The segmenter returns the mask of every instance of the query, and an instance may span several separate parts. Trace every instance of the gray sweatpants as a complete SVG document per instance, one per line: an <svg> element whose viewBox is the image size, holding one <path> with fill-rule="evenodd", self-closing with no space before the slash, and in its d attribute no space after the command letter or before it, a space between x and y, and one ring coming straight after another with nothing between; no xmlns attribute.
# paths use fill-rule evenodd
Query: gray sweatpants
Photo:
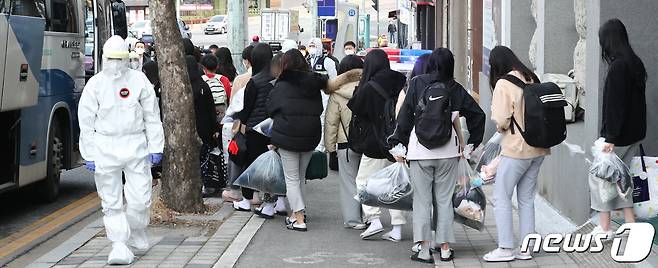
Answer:
<svg viewBox="0 0 658 268"><path fill-rule="evenodd" d="M362 221L361 204L354 198L356 195L356 179L362 155L355 152L349 149L337 150L339 169L339 174L340 178L339 183L339 190L341 210L345 227L351 227L357 224L363 223Z"/></svg>
<svg viewBox="0 0 658 268"><path fill-rule="evenodd" d="M424 241L432 241L432 213L434 206L436 206L435 213L436 222L435 243L439 244L448 243L454 243L455 239L453 227L454 211L452 199L458 175L457 169L460 158L450 158L448 159L424 160L411 160L411 181L413 188L413 236L415 242ZM433 199L436 203L433 206Z"/></svg>
<svg viewBox="0 0 658 268"><path fill-rule="evenodd" d="M499 247L511 249L516 247L514 241L513 228L512 197L515 187L517 194L517 199L519 210L520 238L522 239L527 235L535 232L535 215L534 200L536 192L537 177L544 158L543 156L530 159L517 159L501 156L497 172L494 188L493 198L494 212L498 236L498 241Z"/></svg>
<svg viewBox="0 0 658 268"><path fill-rule="evenodd" d="M295 152L279 149L286 183L286 196L289 202L291 210L294 212L298 212L305 209L302 186L305 179L305 175L313 152Z"/></svg>

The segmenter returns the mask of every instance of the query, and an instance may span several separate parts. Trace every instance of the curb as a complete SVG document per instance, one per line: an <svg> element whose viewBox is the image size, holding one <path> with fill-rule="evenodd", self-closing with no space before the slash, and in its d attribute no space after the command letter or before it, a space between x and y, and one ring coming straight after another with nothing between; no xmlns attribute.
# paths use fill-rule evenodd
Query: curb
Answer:
<svg viewBox="0 0 658 268"><path fill-rule="evenodd" d="M250 219L243 227L228 248L227 248L212 268L223 268L234 267L237 262L253 238L265 221L265 219L258 217L254 215Z"/></svg>
<svg viewBox="0 0 658 268"><path fill-rule="evenodd" d="M36 246L48 240L57 234L99 210L100 208L100 199L95 192L77 200L24 228L13 235L0 241L0 267L8 263L27 252Z"/></svg>
<svg viewBox="0 0 658 268"><path fill-rule="evenodd" d="M88 225L82 230L58 246L36 260L31 264L26 267L31 268L51 267L82 246L104 229L102 218L100 218Z"/></svg>

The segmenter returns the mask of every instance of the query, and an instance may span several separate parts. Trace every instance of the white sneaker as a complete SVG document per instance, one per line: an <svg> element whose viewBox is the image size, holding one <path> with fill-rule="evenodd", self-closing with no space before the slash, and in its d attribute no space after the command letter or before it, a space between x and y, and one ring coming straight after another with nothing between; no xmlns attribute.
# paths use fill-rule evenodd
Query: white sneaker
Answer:
<svg viewBox="0 0 658 268"><path fill-rule="evenodd" d="M515 250L514 249L514 253L515 259L520 260L530 260L533 258L531 254L531 250L529 249L525 252L521 251L520 248Z"/></svg>
<svg viewBox="0 0 658 268"><path fill-rule="evenodd" d="M598 234L605 234L606 236L607 237L603 240L610 240L614 238L614 234L612 230L604 231L600 225L598 226L596 226L589 234L593 236L594 236Z"/></svg>
<svg viewBox="0 0 658 268"><path fill-rule="evenodd" d="M361 239L367 239L375 235L384 231L384 229L382 225L380 224L375 224L371 223L371 224L365 231L360 234Z"/></svg>
<svg viewBox="0 0 658 268"><path fill-rule="evenodd" d="M486 262L507 262L515 260L515 256L514 252L510 249L498 248L484 255L483 258Z"/></svg>

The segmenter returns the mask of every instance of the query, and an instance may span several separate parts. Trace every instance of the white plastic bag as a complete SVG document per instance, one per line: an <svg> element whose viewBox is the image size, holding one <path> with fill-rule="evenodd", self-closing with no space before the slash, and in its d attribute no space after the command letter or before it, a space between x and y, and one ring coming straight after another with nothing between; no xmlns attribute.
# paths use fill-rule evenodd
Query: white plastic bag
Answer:
<svg viewBox="0 0 658 268"><path fill-rule="evenodd" d="M270 118L267 119L254 126L253 130L267 137L271 137L271 131L273 123L273 120Z"/></svg>
<svg viewBox="0 0 658 268"><path fill-rule="evenodd" d="M615 184L602 180L596 180L598 181L599 197L603 203L609 202L619 196L618 193L617 189Z"/></svg>
<svg viewBox="0 0 658 268"><path fill-rule="evenodd" d="M482 149L479 155L478 161L475 170L481 173L483 165L488 165L497 158L500 154L502 150L500 143L503 137L501 133L496 132L487 142ZM478 156L474 151L473 156Z"/></svg>
<svg viewBox="0 0 658 268"><path fill-rule="evenodd" d="M480 231L484 227L484 223L486 204L486 198L481 188L477 184L481 184L482 180L476 172L474 172L468 163L468 161L464 159L460 159L458 169L459 175L457 182L456 189L453 195L454 219L455 221Z"/></svg>
<svg viewBox="0 0 658 268"><path fill-rule="evenodd" d="M383 169L369 177L365 186L359 189L356 198L363 204L370 206L401 210L412 210L413 204L412 193L413 195L413 189L410 182L409 169L406 164L397 162Z"/></svg>
<svg viewBox="0 0 658 268"><path fill-rule="evenodd" d="M604 139L600 137L594 144L592 148L592 153L594 157L589 172L596 177L609 183L616 185L618 195L623 198L628 198L633 189L633 185L632 180L628 166L613 152L603 152Z"/></svg>

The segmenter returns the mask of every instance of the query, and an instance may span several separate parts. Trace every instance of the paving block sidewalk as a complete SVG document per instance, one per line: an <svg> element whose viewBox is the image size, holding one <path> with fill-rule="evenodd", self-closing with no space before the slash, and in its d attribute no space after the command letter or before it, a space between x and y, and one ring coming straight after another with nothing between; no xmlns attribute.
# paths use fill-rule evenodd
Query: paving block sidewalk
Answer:
<svg viewBox="0 0 658 268"><path fill-rule="evenodd" d="M152 267L173 268L177 267L202 268L210 268L214 265L252 216L250 213L233 213L219 227L214 234L208 236L202 227L166 227L150 226L148 232L151 246L147 251L135 252L136 258L132 265L123 267ZM60 261L54 267L60 268L115 267L106 265L108 255L111 249L111 242L102 234L94 238Z"/></svg>

